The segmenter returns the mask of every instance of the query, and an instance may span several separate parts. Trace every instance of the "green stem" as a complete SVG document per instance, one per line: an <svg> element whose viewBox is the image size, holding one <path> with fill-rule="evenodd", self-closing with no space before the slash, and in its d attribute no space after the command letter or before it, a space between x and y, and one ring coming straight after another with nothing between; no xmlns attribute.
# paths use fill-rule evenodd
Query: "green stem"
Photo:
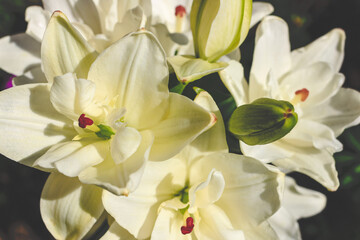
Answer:
<svg viewBox="0 0 360 240"><path fill-rule="evenodd" d="M179 84L170 89L170 92L179 93L177 94L182 94L184 90L188 84L189 83L183 83L179 82Z"/></svg>

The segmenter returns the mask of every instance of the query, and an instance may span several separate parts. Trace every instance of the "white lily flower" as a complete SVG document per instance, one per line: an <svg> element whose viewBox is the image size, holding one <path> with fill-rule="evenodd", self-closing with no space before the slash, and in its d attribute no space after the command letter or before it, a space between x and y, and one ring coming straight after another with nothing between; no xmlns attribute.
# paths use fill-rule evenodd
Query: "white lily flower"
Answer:
<svg viewBox="0 0 360 240"><path fill-rule="evenodd" d="M273 167L268 166L255 159L234 154L228 153L224 127L220 112L215 103L207 92L201 92L195 100L198 104L215 113L218 119L214 127L200 136L180 153L167 161L159 162L150 162L147 166L139 187L127 197L114 195L104 190L103 197L103 203L106 211L116 219L108 232L102 240L115 239L116 234L121 239L188 239L276 239L276 235L266 220L280 207L280 197L282 192L283 174Z"/></svg>
<svg viewBox="0 0 360 240"><path fill-rule="evenodd" d="M148 158L154 161L161 161L173 156L202 132L213 125L214 121L211 114L186 97L168 92L168 68L164 52L155 37L147 31L141 31L131 34L115 43L99 56L72 26L61 12L55 12L45 33L42 45L42 62L45 74L49 83L43 84L28 84L6 90L0 93L0 129L2 133L0 139L0 152L9 158L29 166L35 165L49 171L57 171L69 177L79 177L81 182L101 186L117 194L126 194L136 188Z"/></svg>
<svg viewBox="0 0 360 240"><path fill-rule="evenodd" d="M273 164L286 170L297 171L308 175L326 187L330 190L336 190L339 186L333 153L342 150L342 144L335 138L342 133L345 128L356 125L360 122L360 93L351 89L341 88L345 78L339 71L344 55L344 49L345 33L339 29L335 29L307 46L290 52L290 47L287 24L280 18L271 16L264 19L257 30L253 64L251 69L249 86L245 80L241 64L232 61L229 67L220 73L221 78L233 96L238 106L248 103L263 97L289 101L293 104L298 115L298 123L291 132L282 139L266 145L249 146L241 141L241 149L244 154Z"/></svg>
<svg viewBox="0 0 360 240"><path fill-rule="evenodd" d="M270 225L272 226L279 238L279 240L301 240L301 234L298 222L299 219L303 218L307 218L315 215L321 212L325 208L326 204L326 196L319 192L314 191L300 186L296 184L295 180L290 177L286 177L285 182L284 195L282 201L282 206L269 220Z"/></svg>

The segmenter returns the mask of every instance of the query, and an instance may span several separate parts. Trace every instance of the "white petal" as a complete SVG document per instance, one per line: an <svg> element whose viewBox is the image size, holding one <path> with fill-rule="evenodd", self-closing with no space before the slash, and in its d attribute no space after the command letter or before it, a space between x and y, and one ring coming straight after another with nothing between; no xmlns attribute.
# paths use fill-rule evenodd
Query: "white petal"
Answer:
<svg viewBox="0 0 360 240"><path fill-rule="evenodd" d="M324 62L330 65L330 66L334 73L339 71L344 58L345 34L342 29L334 29L325 35L319 38L305 47L296 50L291 53L292 65L294 69L298 68L302 68L317 62Z"/></svg>
<svg viewBox="0 0 360 240"><path fill-rule="evenodd" d="M25 33L21 33L16 35L6 36L0 39L0 65L3 70L16 76L21 75L28 70L36 65L38 65L41 63L40 56L40 43Z"/></svg>
<svg viewBox="0 0 360 240"><path fill-rule="evenodd" d="M295 219L305 218L313 216L321 212L325 208L326 204L326 196L322 193L305 188L297 185L293 178L286 177L285 184L285 188L283 200L283 205Z"/></svg>
<svg viewBox="0 0 360 240"><path fill-rule="evenodd" d="M270 3L262 2L253 2L252 9L252 14L251 19L250 28L252 27L260 21L266 16L271 14L274 10L274 8Z"/></svg>
<svg viewBox="0 0 360 240"><path fill-rule="evenodd" d="M330 66L325 63L316 63L307 67L291 71L292 72L284 77L280 84L281 91L287 91L290 96L290 99L284 99L287 100L291 100L295 94L296 91L305 88L309 91L309 95L305 102L300 103L302 109L304 109L320 104L325 101L329 98L336 94L344 82L344 76L341 74L334 74L331 70Z"/></svg>
<svg viewBox="0 0 360 240"><path fill-rule="evenodd" d="M160 45L152 33L144 31L140 31L131 34L115 43L104 51L96 60L91 67L88 79L94 81L97 87L97 98L101 100L107 99L111 100L117 96L117 106L124 107L128 110L125 119L129 126L139 129L144 129L154 125L162 118L166 110L168 99L168 68L166 62L165 55Z"/></svg>
<svg viewBox="0 0 360 240"><path fill-rule="evenodd" d="M204 209L200 209L199 212L201 219L199 223L194 222L194 230L198 239L206 240L217 239L234 239L245 240L245 237L243 231L234 228L234 227L224 211L215 205L211 205Z"/></svg>
<svg viewBox="0 0 360 240"><path fill-rule="evenodd" d="M89 80L81 79L77 79L75 74L69 73L62 76L55 77L54 82L51 88L50 95L50 99L54 107L58 112L63 114L72 120L77 121L81 114L85 113L85 109L91 104L95 93L95 84Z"/></svg>
<svg viewBox="0 0 360 240"><path fill-rule="evenodd" d="M190 168L190 181L195 182L202 178L205 173L213 168L222 173L225 181L225 188L221 198L215 203L223 209L235 228L241 229L241 226L249 225L258 225L274 213L280 206L280 202L283 180L283 174L275 170L271 170L259 161L255 159L239 155L227 153L217 153L207 156L201 159ZM258 206L262 206L260 209Z"/></svg>
<svg viewBox="0 0 360 240"><path fill-rule="evenodd" d="M304 148L288 145L284 146L294 153L290 158L284 159L280 159L272 162L277 166L288 170L300 172L307 175L317 181L323 185L331 191L335 191L339 187L339 183L338 176L335 166L335 161L332 155L326 150L321 150L314 148Z"/></svg>
<svg viewBox="0 0 360 240"><path fill-rule="evenodd" d="M288 134L280 141L286 141L294 146L303 147L314 147L318 149L326 149L332 153L342 151L342 144L336 138L335 134L330 128L323 124L305 119L300 119L296 125L289 134Z"/></svg>
<svg viewBox="0 0 360 240"><path fill-rule="evenodd" d="M277 17L271 16L265 18L257 28L255 44L254 57L250 75L250 83L249 87L250 93L249 92L250 101L266 96L268 91L267 82L267 76L271 73L274 79L278 79L289 70L291 65L290 52L290 44L287 24L281 19Z"/></svg>
<svg viewBox="0 0 360 240"><path fill-rule="evenodd" d="M44 70L48 82L53 82L54 77L63 75L70 72L76 73L78 78L82 78L87 79L89 68L91 64L96 58L97 54L90 46L77 30L73 28L64 14L58 11L52 15L52 16L45 32L41 47L41 57Z"/></svg>
<svg viewBox="0 0 360 240"><path fill-rule="evenodd" d="M187 98L178 94L170 93L170 99L169 108L165 118L158 124L151 129L154 133L155 139L154 144L151 151L150 158L151 161L160 161L168 159L176 154L199 135L213 125L215 122L210 113Z"/></svg>
<svg viewBox="0 0 360 240"><path fill-rule="evenodd" d="M329 99L325 102L310 109L308 113L304 112L307 118L309 118L315 121L319 121L328 126L335 132L335 136L339 136L344 130L344 129L349 127L354 126L360 123L360 96L359 92L352 89L341 88L337 94L333 97Z"/></svg>
<svg viewBox="0 0 360 240"><path fill-rule="evenodd" d="M161 208L157 217L151 237L151 240L162 240L166 239L187 240L188 236L184 235L181 233L181 229L183 222L183 215L178 211L176 211L168 209Z"/></svg>
<svg viewBox="0 0 360 240"><path fill-rule="evenodd" d="M87 168L98 164L104 160L108 151L109 145L108 141L99 141L89 140L87 141L83 140L81 141L73 141L62 143L57 144L52 147L43 155L37 160L35 164L43 168L48 169L56 169L63 174L70 177L74 177L78 176L80 172Z"/></svg>
<svg viewBox="0 0 360 240"><path fill-rule="evenodd" d="M101 196L102 190L95 186L82 184L75 178L69 178L57 173L52 173L49 177L43 189L40 204L41 216L47 228L56 239L82 239L100 217L104 209L101 200Z"/></svg>
<svg viewBox="0 0 360 240"><path fill-rule="evenodd" d="M129 158L125 161L119 164L115 164L114 160L109 154L101 164L86 169L80 173L79 178L83 183L91 184L95 184L104 188L113 193L117 195L126 194L135 190L138 186L143 174L146 163L148 159L151 146L153 142L153 137L152 133L148 131L143 131L145 132L141 132L141 138L142 140L136 152Z"/></svg>
<svg viewBox="0 0 360 240"><path fill-rule="evenodd" d="M115 218L118 224L125 228L138 239L142 239L150 236L154 226L157 216L159 207L161 203L167 200L173 199L175 194L180 192L185 187L186 177L186 166L184 161L180 159L169 159L171 160L160 162L149 162L146 167L144 174L137 189L127 197L121 196L117 196L107 192L104 192L103 201L106 211Z"/></svg>
<svg viewBox="0 0 360 240"><path fill-rule="evenodd" d="M31 6L26 9L25 15L25 19L28 23L28 25L26 31L27 34L35 39L39 42L41 42L47 25L50 19L50 17L51 13L43 9L39 6Z"/></svg>
<svg viewBox="0 0 360 240"><path fill-rule="evenodd" d="M222 81L233 97L237 105L238 106L249 103L249 98L248 94L249 88L248 84L244 76L244 71L242 65L238 62L234 61L230 61L228 67L227 67L223 70L219 72L220 77Z"/></svg>
<svg viewBox="0 0 360 240"><path fill-rule="evenodd" d="M173 68L179 81L182 82L191 82L199 79L212 73L218 72L228 66L228 64L224 62L219 62L211 63L203 59L185 56L175 56L173 57L169 57L168 60L170 64Z"/></svg>
<svg viewBox="0 0 360 240"><path fill-rule="evenodd" d="M115 164L118 164L123 162L126 160L137 151L140 144L142 140L141 134L135 129L130 127L125 127L116 131L116 133L111 142L111 155L114 160Z"/></svg>
<svg viewBox="0 0 360 240"><path fill-rule="evenodd" d="M109 229L100 239L101 240L137 240L134 236L130 234L127 230L123 228L115 222L113 223L112 223Z"/></svg>
<svg viewBox="0 0 360 240"><path fill-rule="evenodd" d="M195 97L194 102L201 106L208 111L213 113L216 117L216 121L215 125L208 130L203 133L181 151L180 155L189 162L200 157L216 152L228 152L228 146L226 141L225 128L223 120L220 111L217 106L215 102L207 92L203 91Z"/></svg>
<svg viewBox="0 0 360 240"><path fill-rule="evenodd" d="M0 130L2 134L0 134L0 152L7 157L21 163L32 166L35 160L45 152L52 145L60 142L72 139L76 134L72 126L72 122L56 111L50 103L49 88L48 84L29 84L11 88L0 93Z"/></svg>
<svg viewBox="0 0 360 240"><path fill-rule="evenodd" d="M224 178L221 172L212 169L205 181L196 184L195 185L191 178L191 183L189 184L193 186L189 190L189 203L190 201L189 213L193 213L199 208L205 208L219 200L219 199L223 193L225 184Z"/></svg>
<svg viewBox="0 0 360 240"><path fill-rule="evenodd" d="M67 16L68 16L71 22L79 22L84 23L91 27L95 33L100 32L100 28L99 17L94 4L92 1L82 0L71 0L63 1L43 0L44 9L52 13L53 12L59 10L63 12Z"/></svg>
<svg viewBox="0 0 360 240"><path fill-rule="evenodd" d="M13 85L16 86L32 83L47 83L46 77L45 76L41 68L41 64L36 64L38 65L35 65L25 72L23 75L13 78Z"/></svg>
<svg viewBox="0 0 360 240"><path fill-rule="evenodd" d="M301 235L300 228L298 223L296 219L283 207L281 207L269 220L269 222L275 231L277 235L279 240L289 240L287 239L296 240L302 240Z"/></svg>

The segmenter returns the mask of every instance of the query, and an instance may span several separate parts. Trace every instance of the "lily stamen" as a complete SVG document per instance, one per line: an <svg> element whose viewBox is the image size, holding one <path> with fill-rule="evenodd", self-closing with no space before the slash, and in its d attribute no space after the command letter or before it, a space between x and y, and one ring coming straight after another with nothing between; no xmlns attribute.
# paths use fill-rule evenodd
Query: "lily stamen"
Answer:
<svg viewBox="0 0 360 240"><path fill-rule="evenodd" d="M294 97L290 102L294 105L298 104L298 103L306 101L307 97L308 99L309 94L309 90L305 88L298 90L295 92L295 96Z"/></svg>
<svg viewBox="0 0 360 240"><path fill-rule="evenodd" d="M186 225L181 227L181 231L183 235L189 234L193 231L194 225L194 221L192 217L188 217L186 220Z"/></svg>
<svg viewBox="0 0 360 240"><path fill-rule="evenodd" d="M182 31L183 33L184 19L185 15L186 17L186 10L184 6L180 5L178 5L175 9L176 23L175 32L181 33Z"/></svg>

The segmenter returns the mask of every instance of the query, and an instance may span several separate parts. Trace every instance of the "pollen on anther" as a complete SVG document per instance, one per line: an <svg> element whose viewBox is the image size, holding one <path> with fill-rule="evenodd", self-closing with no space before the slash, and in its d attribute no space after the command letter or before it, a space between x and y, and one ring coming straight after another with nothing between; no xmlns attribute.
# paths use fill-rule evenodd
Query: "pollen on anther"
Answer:
<svg viewBox="0 0 360 240"><path fill-rule="evenodd" d="M186 14L186 10L184 6L180 5L178 5L175 9L175 16L184 17Z"/></svg>
<svg viewBox="0 0 360 240"><path fill-rule="evenodd" d="M84 128L86 128L86 126L91 126L93 124L93 120L89 118L85 117L85 114L81 114L78 120L78 123L79 127Z"/></svg>
<svg viewBox="0 0 360 240"><path fill-rule="evenodd" d="M189 234L193 231L194 225L194 221L192 217L188 217L186 220L186 226L182 226L181 229L182 234L184 235Z"/></svg>
<svg viewBox="0 0 360 240"><path fill-rule="evenodd" d="M303 102L308 98L309 94L309 90L305 88L298 90L295 92L295 95L300 96L300 100Z"/></svg>

